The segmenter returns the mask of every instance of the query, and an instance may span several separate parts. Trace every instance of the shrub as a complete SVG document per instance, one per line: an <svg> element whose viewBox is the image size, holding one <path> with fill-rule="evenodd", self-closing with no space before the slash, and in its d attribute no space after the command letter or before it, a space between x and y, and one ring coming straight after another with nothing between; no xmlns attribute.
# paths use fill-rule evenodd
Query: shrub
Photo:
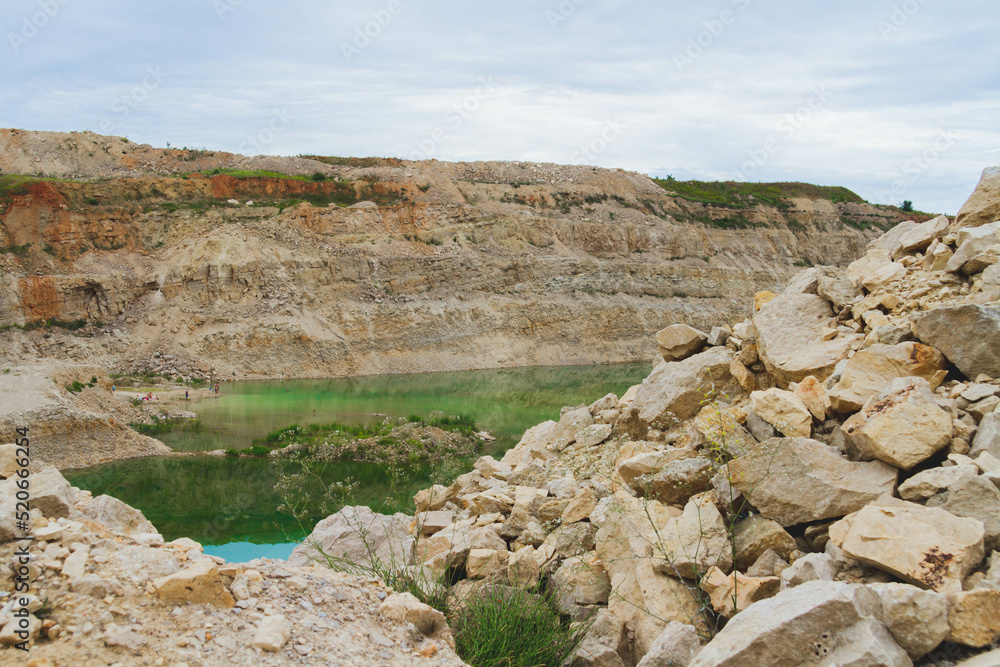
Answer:
<svg viewBox="0 0 1000 667"><path fill-rule="evenodd" d="M466 662L477 667L534 667L542 665L561 665L574 652L589 626L589 622L571 626L561 618L549 594L536 594L529 590L500 586L490 586L462 601L449 616L449 623L455 634L456 652Z"/></svg>
<svg viewBox="0 0 1000 667"><path fill-rule="evenodd" d="M910 200L904 200L900 208L904 212L913 212L913 202Z"/></svg>

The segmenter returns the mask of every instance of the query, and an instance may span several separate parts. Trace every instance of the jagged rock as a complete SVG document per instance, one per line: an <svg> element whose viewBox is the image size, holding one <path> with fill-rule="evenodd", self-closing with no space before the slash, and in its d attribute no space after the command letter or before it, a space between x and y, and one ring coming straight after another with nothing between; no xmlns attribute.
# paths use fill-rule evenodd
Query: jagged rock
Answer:
<svg viewBox="0 0 1000 667"><path fill-rule="evenodd" d="M757 415L787 437L809 437L812 432L812 417L810 411L798 396L791 392L775 388L764 391L756 391L751 394L751 407Z"/></svg>
<svg viewBox="0 0 1000 667"><path fill-rule="evenodd" d="M692 496L707 490L711 487L711 481L715 473L714 463L708 459L699 457L679 460L669 464L658 473L634 479L630 486L643 495L669 505L683 505Z"/></svg>
<svg viewBox="0 0 1000 667"><path fill-rule="evenodd" d="M151 548L142 546L123 546L118 550L111 553L110 560L123 578L138 584L144 584L148 581L176 573L180 569L177 557L168 550ZM64 563L63 574L70 576Z"/></svg>
<svg viewBox="0 0 1000 667"><path fill-rule="evenodd" d="M111 622L106 629L102 639L107 647L120 647L130 651L136 652L140 650L148 643L148 639L137 633L131 628L121 627Z"/></svg>
<svg viewBox="0 0 1000 667"><path fill-rule="evenodd" d="M732 330L727 327L713 327L708 337L707 342L709 346L725 346L733 334Z"/></svg>
<svg viewBox="0 0 1000 667"><path fill-rule="evenodd" d="M822 298L832 304L835 310L840 311L861 294L856 282L839 273L832 275L820 275L818 283L817 294Z"/></svg>
<svg viewBox="0 0 1000 667"><path fill-rule="evenodd" d="M466 569L466 573L469 579L485 579L502 570L507 564L510 552L506 551L499 551L492 549L471 549L468 555L465 565Z"/></svg>
<svg viewBox="0 0 1000 667"><path fill-rule="evenodd" d="M610 579L600 559L592 554L588 554L566 559L551 578L550 583L554 596L554 600L560 611L571 616L576 616L575 609L581 605L607 604L611 589Z"/></svg>
<svg viewBox="0 0 1000 667"><path fill-rule="evenodd" d="M700 587L708 595L713 608L718 613L727 618L731 618L755 602L772 597L779 592L780 581L776 576L756 578L735 571L728 576L718 568L712 568L700 581Z"/></svg>
<svg viewBox="0 0 1000 667"><path fill-rule="evenodd" d="M924 501L958 483L979 476L979 469L973 465L959 465L946 468L941 467L929 469L914 475L899 486L898 491L900 497L905 500L912 501Z"/></svg>
<svg viewBox="0 0 1000 667"><path fill-rule="evenodd" d="M659 533L660 539L654 551L657 571L683 579L694 579L715 566L726 572L732 567L732 549L725 523L708 493L688 501L681 516L671 519Z"/></svg>
<svg viewBox="0 0 1000 667"><path fill-rule="evenodd" d="M252 647L268 652L277 652L282 648L291 636L291 625L285 616L279 614L264 617L260 622L254 635L252 642Z"/></svg>
<svg viewBox="0 0 1000 667"><path fill-rule="evenodd" d="M598 500L597 494L590 488L586 487L581 489L573 499L569 501L562 513L561 518L564 525L575 523L587 519L596 507Z"/></svg>
<svg viewBox="0 0 1000 667"><path fill-rule="evenodd" d="M655 474L674 462L693 457L694 453L690 450L682 449L669 449L664 451L648 452L631 457L622 461L618 464L617 472L625 483L631 486L634 480L645 475Z"/></svg>
<svg viewBox="0 0 1000 667"><path fill-rule="evenodd" d="M878 594L881 606L881 613L877 616L888 628L900 646L907 652L911 659L917 660L935 649L945 638L949 632L948 615L949 606L947 598L943 595L934 591L924 590L911 585L898 583L877 583L868 585L869 589Z"/></svg>
<svg viewBox="0 0 1000 667"><path fill-rule="evenodd" d="M111 496L101 495L94 499L83 509L83 513L99 522L111 530L123 533L130 536L156 534L157 532L153 525L144 516L142 512Z"/></svg>
<svg viewBox="0 0 1000 667"><path fill-rule="evenodd" d="M779 559L787 560L792 552L797 548L794 538L789 534L777 523L761 516L754 514L740 521L736 524L734 532L736 553L736 561L735 566L737 570L745 571L757 562L768 551L773 552Z"/></svg>
<svg viewBox="0 0 1000 667"><path fill-rule="evenodd" d="M988 250L1000 241L1000 220L974 228L962 229L957 236L957 250L947 265L947 270L951 272L962 271L966 273L972 273L972 271L966 271L965 267L968 262L978 255Z"/></svg>
<svg viewBox="0 0 1000 667"><path fill-rule="evenodd" d="M802 523L843 516L859 509L880 496L894 490L898 471L882 462L858 463L845 460L825 445L816 441L802 438L773 438L761 444L753 454L733 461L729 464L733 483L764 516L786 527Z"/></svg>
<svg viewBox="0 0 1000 667"><path fill-rule="evenodd" d="M411 622L424 636L434 636L443 631L449 633L446 619L443 613L422 602L411 593L406 592L389 595L381 604L379 610L383 616L401 623Z"/></svg>
<svg viewBox="0 0 1000 667"><path fill-rule="evenodd" d="M40 510L44 516L51 519L68 517L71 509L76 500L76 495L73 489L58 470L52 467L30 474L30 508ZM6 514L13 516L16 493L19 489L16 484L19 478L15 477L0 483L0 508Z"/></svg>
<svg viewBox="0 0 1000 667"><path fill-rule="evenodd" d="M580 555L594 549L597 529L593 524L586 522L582 522L560 526L546 537L543 546L551 546L560 557L567 558Z"/></svg>
<svg viewBox="0 0 1000 667"><path fill-rule="evenodd" d="M926 249L934 241L941 238L947 233L951 223L947 216L942 215L920 224L906 232L899 238L900 249L894 253L894 259L898 259L907 254Z"/></svg>
<svg viewBox="0 0 1000 667"><path fill-rule="evenodd" d="M685 324L674 324L656 333L656 340L659 347L659 354L666 362L683 360L701 351L705 347L708 335Z"/></svg>
<svg viewBox="0 0 1000 667"><path fill-rule="evenodd" d="M883 266L866 276L862 276L861 281L862 287L868 291L872 292L879 288L901 280L907 275L907 269L903 264L895 262L891 262Z"/></svg>
<svg viewBox="0 0 1000 667"><path fill-rule="evenodd" d="M751 410L747 412L746 424L748 429L757 441L762 442L776 436L774 428Z"/></svg>
<svg viewBox="0 0 1000 667"><path fill-rule="evenodd" d="M550 435L549 447L552 451L559 452L575 442L582 431L595 422L588 408L584 407L566 413L560 420Z"/></svg>
<svg viewBox="0 0 1000 667"><path fill-rule="evenodd" d="M956 226L961 228L978 227L995 221L1000 220L1000 167L992 167L984 170L981 179L971 195L961 208L956 218Z"/></svg>
<svg viewBox="0 0 1000 667"><path fill-rule="evenodd" d="M415 507L417 513L440 511L447 502L454 502L457 498L458 487L449 488L439 485L435 485L427 489L424 489L416 493L414 497Z"/></svg>
<svg viewBox="0 0 1000 667"><path fill-rule="evenodd" d="M610 393L599 399L587 407L593 416L595 417L608 410L618 410L619 399L614 393Z"/></svg>
<svg viewBox="0 0 1000 667"><path fill-rule="evenodd" d="M529 588L538 584L540 576L540 567L535 557L536 549L532 546L525 546L515 552L509 557L507 573L509 584Z"/></svg>
<svg viewBox="0 0 1000 667"><path fill-rule="evenodd" d="M705 447L710 451L723 453L729 457L738 457L748 452L757 442L753 435L744 428L731 411L721 406L713 404L704 407L698 414L693 422L693 427L704 439L706 443Z"/></svg>
<svg viewBox="0 0 1000 667"><path fill-rule="evenodd" d="M954 251L945 244L935 240L927 250L922 265L923 270L931 272L945 271L949 262L954 255Z"/></svg>
<svg viewBox="0 0 1000 667"><path fill-rule="evenodd" d="M937 507L945 510L956 516L977 519L983 523L985 531L985 546L987 550L1000 549L1000 489L994 484L983 477L972 477L957 482L949 487L946 492L931 498L926 503L927 507Z"/></svg>
<svg viewBox="0 0 1000 667"><path fill-rule="evenodd" d="M636 667L687 667L695 657L701 649L701 641L697 629L693 626L672 620L664 629L653 643L649 650Z"/></svg>
<svg viewBox="0 0 1000 667"><path fill-rule="evenodd" d="M411 563L414 545L414 539L407 529L412 519L402 514L390 516L377 514L365 506L347 507L319 522L306 540L295 548L288 560L288 565L295 567L305 566L314 561L323 563L330 557L344 564L355 564L363 568L370 566L375 558L389 568L402 569Z"/></svg>
<svg viewBox="0 0 1000 667"><path fill-rule="evenodd" d="M515 471L508 479L509 483L519 485L544 486L547 477L538 463L553 459L554 455L547 447L558 425L555 421L546 421L531 428L526 431L517 445L502 456L501 462L510 465ZM536 481L540 479L540 484Z"/></svg>
<svg viewBox="0 0 1000 667"><path fill-rule="evenodd" d="M653 500L640 500L622 491L601 501L601 506L593 516L599 528L596 539L596 550L610 577L612 594L609 599L608 609L625 622L634 637L634 659L639 660L647 653L655 640L671 620L693 624L704 629L706 623L697 600L684 582L655 571L653 555L658 542L657 533L663 529L673 516L665 507Z"/></svg>
<svg viewBox="0 0 1000 667"><path fill-rule="evenodd" d="M512 471L508 464L496 461L492 456L482 456L474 464L474 468L483 476L489 478L495 478L507 480Z"/></svg>
<svg viewBox="0 0 1000 667"><path fill-rule="evenodd" d="M868 252L875 250L885 251L891 258L901 246L901 239L919 226L916 222L910 220L899 223L884 234L869 243L866 250Z"/></svg>
<svg viewBox="0 0 1000 667"><path fill-rule="evenodd" d="M85 595L101 599L120 592L120 587L117 581L113 578L103 577L96 575L85 575L71 581L70 586L71 591L80 595Z"/></svg>
<svg viewBox="0 0 1000 667"><path fill-rule="evenodd" d="M772 550L768 550L763 553L746 572L746 576L758 578L775 576L779 578L783 571L789 567L789 563L776 552Z"/></svg>
<svg viewBox="0 0 1000 667"><path fill-rule="evenodd" d="M630 657L631 650L629 644L625 623L605 608L601 608L595 615L570 663L575 667L624 667L625 663L622 656Z"/></svg>
<svg viewBox="0 0 1000 667"><path fill-rule="evenodd" d="M728 348L715 347L679 362L665 362L658 365L642 384L630 406L623 413L619 422L628 433L637 438L643 437L649 428L668 430L675 421L687 419L696 415L702 409L703 403L714 392L727 392L734 395L738 392L738 386L729 371L732 353Z"/></svg>
<svg viewBox="0 0 1000 667"><path fill-rule="evenodd" d="M861 411L846 421L843 426L850 452L857 458L864 460L878 459L901 469L909 470L948 445L952 438L952 418L937 403L926 380L918 377L894 379L883 392L869 399Z"/></svg>
<svg viewBox="0 0 1000 667"><path fill-rule="evenodd" d="M1000 412L994 412L984 416L979 425L968 456L975 458L985 452L995 457L1000 458Z"/></svg>
<svg viewBox="0 0 1000 667"><path fill-rule="evenodd" d="M773 598L756 603L733 618L721 632L705 646L692 663L690 667L745 667L751 665L799 665L809 662L830 665L909 667L912 663L886 627L876 619L879 608L878 596L862 586L853 586L838 582L811 582L783 591Z"/></svg>
<svg viewBox="0 0 1000 667"><path fill-rule="evenodd" d="M830 527L830 542L840 548L847 556L888 572L908 582L946 593L961 590L963 579L983 560L985 528L980 520L957 517L944 510L927 507L885 496Z"/></svg>
<svg viewBox="0 0 1000 667"><path fill-rule="evenodd" d="M851 336L823 340L824 332L833 315L827 302L819 296L800 294L786 294L778 297L764 305L753 317L754 325L757 331L758 354L779 387L785 388L792 382L798 382L811 375L823 381L832 373L837 363L846 358L856 339Z"/></svg>
<svg viewBox="0 0 1000 667"><path fill-rule="evenodd" d="M199 561L176 573L156 579L152 583L160 599L166 601L197 604L209 604L218 607L229 608L235 605L235 601L223 583L218 567L213 561Z"/></svg>
<svg viewBox="0 0 1000 667"><path fill-rule="evenodd" d="M922 341L938 349L967 377L974 379L980 374L986 374L992 377L1000 377L1000 306L962 305L941 308L927 312L914 320L914 333Z"/></svg>
<svg viewBox="0 0 1000 667"><path fill-rule="evenodd" d="M798 397L807 408L814 418L820 422L824 421L830 409L830 400L823 385L814 376L809 376L796 385L793 391L796 397Z"/></svg>
<svg viewBox="0 0 1000 667"><path fill-rule="evenodd" d="M596 446L606 441L611 435L613 428L611 424L593 424L583 429L577 434L576 443L581 447L587 448Z"/></svg>
<svg viewBox="0 0 1000 667"><path fill-rule="evenodd" d="M810 581L833 581L839 571L839 566L833 558L825 553L811 553L797 559L780 574L781 589L798 586Z"/></svg>
<svg viewBox="0 0 1000 667"><path fill-rule="evenodd" d="M453 523L456 514L454 510L439 510L437 511L426 511L417 514L412 524L411 532L424 537L428 537L442 530Z"/></svg>
<svg viewBox="0 0 1000 667"><path fill-rule="evenodd" d="M876 344L855 354L847 363L840 379L828 393L833 412L844 414L856 412L872 397L880 393L892 380L902 377L921 377L929 381L944 368L944 358L939 352L927 346L912 342L906 342L896 345Z"/></svg>
<svg viewBox="0 0 1000 667"><path fill-rule="evenodd" d="M20 457L17 455L18 445L14 444L4 444L0 446L0 479L6 479L14 476L19 468L17 461Z"/></svg>
<svg viewBox="0 0 1000 667"><path fill-rule="evenodd" d="M997 612L1000 607L1000 590L979 590L959 592L952 598L952 604L948 617L950 629L947 640L953 642L978 648L987 646L1000 639L1000 616Z"/></svg>
<svg viewBox="0 0 1000 667"><path fill-rule="evenodd" d="M892 263L891 254L895 251L895 247L890 249L870 247L862 257L849 264L847 268L847 278L858 285L860 290L861 281L883 267Z"/></svg>

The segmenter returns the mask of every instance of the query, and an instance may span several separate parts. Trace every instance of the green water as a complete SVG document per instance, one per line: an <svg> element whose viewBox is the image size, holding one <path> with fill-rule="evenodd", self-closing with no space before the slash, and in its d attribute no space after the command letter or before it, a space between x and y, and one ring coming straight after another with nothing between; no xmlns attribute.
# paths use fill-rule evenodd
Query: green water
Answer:
<svg viewBox="0 0 1000 667"><path fill-rule="evenodd" d="M589 403L612 391L618 395L647 376L650 364L631 364L581 367L553 367L338 379L224 383L219 396L191 402L189 409L200 414L197 428L186 427L159 437L176 451L195 452L244 447L278 427L315 422L370 423L388 416L426 415L433 410L473 416L479 426L498 438L486 451L498 456L515 444L525 430L546 419L557 419L561 406ZM120 462L65 473L70 482L95 494L110 494L143 511L167 540L186 535L208 546L205 550L235 561L263 556L284 557L322 515L315 515L303 526L276 510L281 502L273 489L284 464L258 459L194 456L151 458ZM386 471L373 463L335 462L322 475L327 484L352 478L360 484L352 501L386 512L411 510L413 493L435 481L444 481L447 469L420 466L409 470L407 478L392 484ZM450 470L467 470L471 461L449 461Z"/></svg>

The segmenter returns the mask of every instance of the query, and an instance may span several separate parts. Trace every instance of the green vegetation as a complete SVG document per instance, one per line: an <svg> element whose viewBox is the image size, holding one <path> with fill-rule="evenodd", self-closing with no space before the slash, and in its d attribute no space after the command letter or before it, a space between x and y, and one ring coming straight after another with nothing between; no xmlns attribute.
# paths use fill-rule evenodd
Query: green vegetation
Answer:
<svg viewBox="0 0 1000 667"><path fill-rule="evenodd" d="M466 662L477 667L534 667L544 665L561 666L573 653L590 626L588 622L572 625L561 618L550 593L494 585L485 587L481 592L471 595L449 614L449 623L454 633L457 653Z"/></svg>
<svg viewBox="0 0 1000 667"><path fill-rule="evenodd" d="M746 208L762 203L771 205L781 209L792 208L787 199L802 197L813 199L824 199L836 203L865 203L860 196L846 188L835 186L820 186L803 183L749 183L729 181L725 182L680 181L669 177L665 179L653 179L660 187L677 197L690 201L736 208Z"/></svg>
<svg viewBox="0 0 1000 667"><path fill-rule="evenodd" d="M329 156L301 155L302 158L315 160L333 166L340 166L360 168L372 168L385 166L392 167L397 167L402 165L403 161L396 158L377 158L373 157L365 158L360 158Z"/></svg>
<svg viewBox="0 0 1000 667"><path fill-rule="evenodd" d="M466 415L453 416L433 411L426 419L414 414L405 419L389 418L369 426L336 423L326 424L294 425L274 431L253 443L271 448L286 447L282 455L294 459L312 455L323 460L342 460L371 462L388 465L401 464L409 465L441 461L447 458L467 456L476 452L482 447L482 441L476 434L478 430L474 420Z"/></svg>
<svg viewBox="0 0 1000 667"><path fill-rule="evenodd" d="M90 388L95 387L98 383L97 377L92 377L90 381L85 384L75 380L64 387L72 393L78 393L85 388Z"/></svg>
<svg viewBox="0 0 1000 667"><path fill-rule="evenodd" d="M27 244L2 247L0 247L0 254L13 254L20 257L26 257L30 248L33 243L25 243Z"/></svg>
<svg viewBox="0 0 1000 667"><path fill-rule="evenodd" d="M61 328L70 331L77 331L86 327L88 323L86 320L82 320L66 321L53 318L46 320L39 320L25 323L24 325L16 324L12 324L0 326L0 332L16 329L24 331L31 331L52 328Z"/></svg>
<svg viewBox="0 0 1000 667"><path fill-rule="evenodd" d="M904 212L913 212L913 202L910 200L904 200L901 205L900 210Z"/></svg>

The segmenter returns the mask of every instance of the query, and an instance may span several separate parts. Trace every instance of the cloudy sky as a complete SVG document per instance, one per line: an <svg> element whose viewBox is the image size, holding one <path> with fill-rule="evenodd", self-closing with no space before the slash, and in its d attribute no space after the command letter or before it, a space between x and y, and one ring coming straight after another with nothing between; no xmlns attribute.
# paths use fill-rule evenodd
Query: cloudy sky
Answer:
<svg viewBox="0 0 1000 667"><path fill-rule="evenodd" d="M602 0L506 0L502 2L383 0L176 0L152 3L117 0L6 0L0 7L4 75L0 80L0 126L55 131L90 130L152 144L283 155L314 154L470 160L505 159L601 165L684 179L772 181L794 180L848 186L873 203L897 203L909 198L921 210L955 213L987 166L1000 164L1000 22L995 0L842 0L824 3L783 0L644 1Z"/></svg>

